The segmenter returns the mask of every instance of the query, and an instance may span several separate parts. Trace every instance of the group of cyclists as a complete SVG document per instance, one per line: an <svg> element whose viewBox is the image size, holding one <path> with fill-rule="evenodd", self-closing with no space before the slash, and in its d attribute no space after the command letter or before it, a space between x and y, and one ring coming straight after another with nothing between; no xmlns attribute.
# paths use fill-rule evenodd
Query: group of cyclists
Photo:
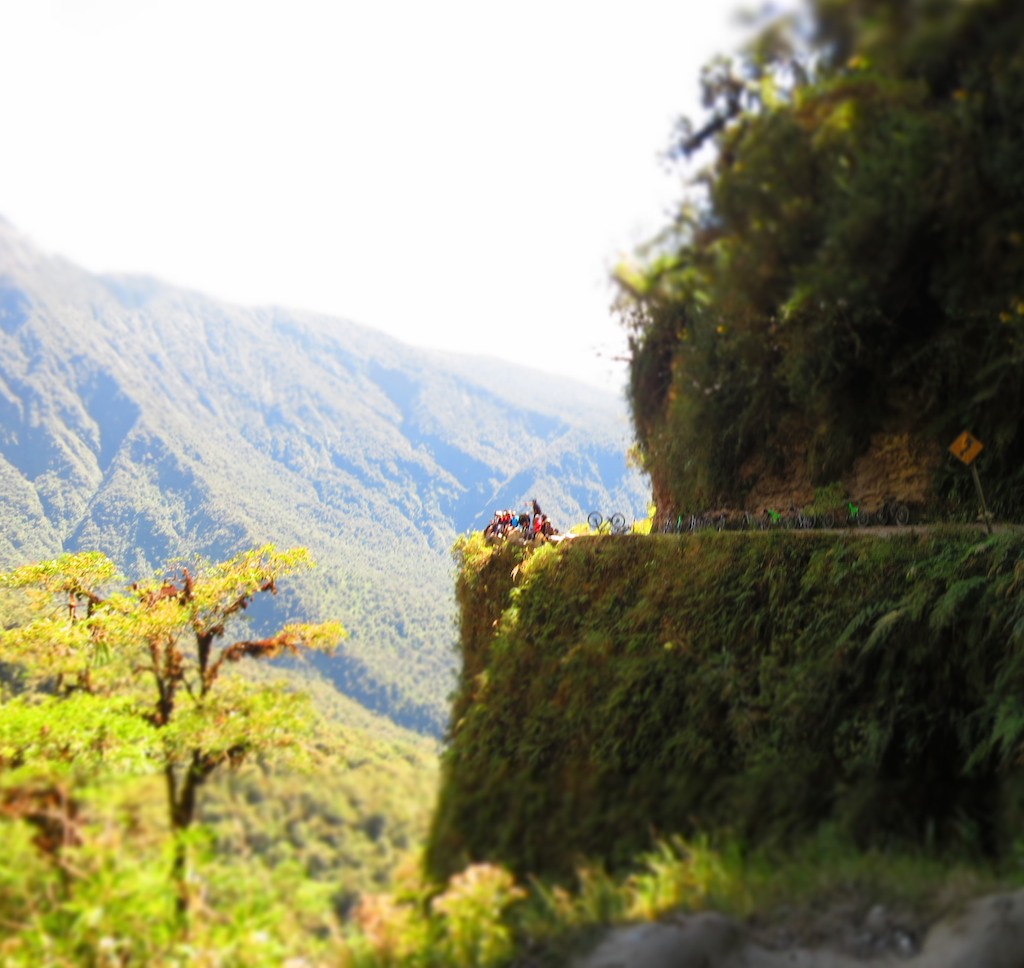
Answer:
<svg viewBox="0 0 1024 968"><path fill-rule="evenodd" d="M509 509L498 509L484 531L485 538L490 541L511 540L515 542L542 542L559 534L534 498L531 502L532 508L517 513Z"/></svg>

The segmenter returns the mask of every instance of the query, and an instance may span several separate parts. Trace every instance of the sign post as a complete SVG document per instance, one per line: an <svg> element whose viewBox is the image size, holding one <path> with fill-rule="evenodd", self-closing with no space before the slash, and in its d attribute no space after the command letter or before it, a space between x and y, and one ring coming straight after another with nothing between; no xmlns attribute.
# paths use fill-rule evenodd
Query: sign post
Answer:
<svg viewBox="0 0 1024 968"><path fill-rule="evenodd" d="M949 447L949 452L970 468L973 480L981 505L988 534L992 535L992 528L979 476L976 467L973 463L984 447L982 443L965 429Z"/></svg>

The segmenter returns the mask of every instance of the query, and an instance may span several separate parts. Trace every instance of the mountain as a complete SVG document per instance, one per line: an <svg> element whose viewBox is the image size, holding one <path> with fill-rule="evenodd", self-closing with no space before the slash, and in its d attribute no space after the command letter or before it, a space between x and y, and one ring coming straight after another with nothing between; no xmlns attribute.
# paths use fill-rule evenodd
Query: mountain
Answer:
<svg viewBox="0 0 1024 968"><path fill-rule="evenodd" d="M317 571L282 595L275 616L339 617L351 632L342 654L322 669L344 692L405 725L436 734L443 728L455 664L452 544L459 532L482 527L497 506L519 507L535 497L559 529L583 521L590 510L643 515L648 489L625 459L630 437L624 401L607 392L530 370L517 362L425 351L345 320L279 308L240 308L142 276L98 276L40 250L0 219L0 492L6 509L0 529L0 564L11 565L79 549L103 550L131 576L142 576L179 556L228 557L254 544L306 545L320 563Z"/></svg>

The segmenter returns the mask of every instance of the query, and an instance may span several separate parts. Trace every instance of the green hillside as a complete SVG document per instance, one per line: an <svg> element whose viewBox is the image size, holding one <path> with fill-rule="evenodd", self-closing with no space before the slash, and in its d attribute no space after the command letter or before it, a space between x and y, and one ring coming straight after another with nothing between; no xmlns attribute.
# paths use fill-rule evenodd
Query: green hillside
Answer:
<svg viewBox="0 0 1024 968"><path fill-rule="evenodd" d="M979 528L901 534L765 532L579 538L531 555L510 546L490 549L477 539L464 543L460 580L463 667L429 851L434 874L447 875L472 860L499 862L522 874L568 876L585 861L625 865L657 837L731 834L745 844L791 844L827 825L863 847L907 847L984 856L1006 851L1020 834L1024 748L1024 598L1021 594L1024 536L1017 530L987 538Z"/></svg>
<svg viewBox="0 0 1024 968"><path fill-rule="evenodd" d="M346 321L276 308L233 307L150 279L94 276L40 251L0 220L0 493L6 509L0 529L0 565L12 566L74 550L102 550L135 578L176 557L200 554L217 561L262 544L309 547L320 568L282 597L277 608L304 619L340 618L351 633L341 656L320 667L346 694L414 729L440 735L454 677L451 545L459 533L484 526L496 507L519 506L535 496L558 527L569 527L595 508L642 514L647 488L626 462L629 434L624 404L608 393L494 360L466 358L416 349ZM259 625L266 617L257 607L251 617Z"/></svg>

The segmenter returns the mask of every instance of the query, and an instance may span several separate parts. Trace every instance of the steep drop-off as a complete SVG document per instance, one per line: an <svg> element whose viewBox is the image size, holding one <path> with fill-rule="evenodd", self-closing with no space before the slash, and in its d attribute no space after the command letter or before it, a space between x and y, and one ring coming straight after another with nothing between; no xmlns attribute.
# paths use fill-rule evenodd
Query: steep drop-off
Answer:
<svg viewBox="0 0 1024 968"><path fill-rule="evenodd" d="M445 875L469 860L496 860L523 874L568 875L584 860L623 864L659 835L730 832L748 843L785 842L829 823L861 845L912 844L934 850L998 851L1020 832L1024 739L1024 533L1013 529L989 538L980 529L949 528L886 536L879 533L715 533L687 536L583 537L531 553L510 547L491 549L475 538L462 543L459 585L463 663L427 860L434 874Z"/></svg>

